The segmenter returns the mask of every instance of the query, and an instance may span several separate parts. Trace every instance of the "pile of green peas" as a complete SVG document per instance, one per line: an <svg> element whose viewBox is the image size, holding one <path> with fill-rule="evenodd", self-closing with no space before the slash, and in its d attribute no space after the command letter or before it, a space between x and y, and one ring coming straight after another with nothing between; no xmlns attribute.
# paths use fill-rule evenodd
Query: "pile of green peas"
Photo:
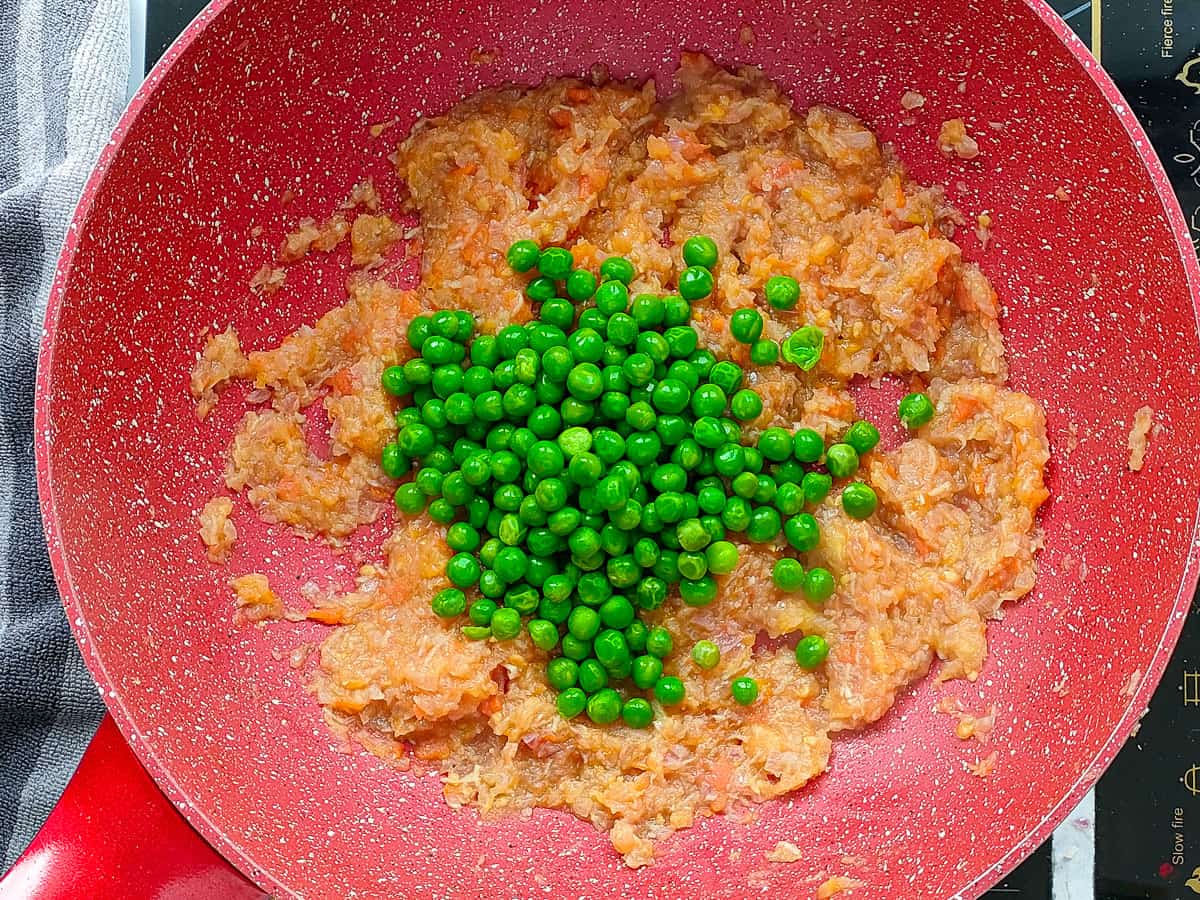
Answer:
<svg viewBox="0 0 1200 900"><path fill-rule="evenodd" d="M820 525L807 509L824 501L835 479L850 478L880 438L875 426L860 420L828 448L816 430L768 428L752 443L743 438L742 424L758 418L764 406L739 366L700 347L689 305L711 294L718 247L709 237L692 237L683 246L684 263L675 295L628 294L635 268L621 256L605 259L597 275L576 266L570 250L517 240L507 253L513 271L532 274L524 290L538 312L532 321L478 336L470 313L446 310L413 318L406 333L416 357L382 372L383 389L412 403L396 412L397 438L382 450L383 472L396 480L416 472L394 492L396 507L406 515L425 513L447 527L449 587L432 598L433 612L446 619L467 618L462 634L471 639L511 640L525 630L533 644L550 656L545 669L561 716L647 728L656 714L644 691L665 708L681 704L686 693L681 679L663 673L663 661L675 651L668 629L648 626L641 617L676 595L687 606L706 606L718 596L717 580L739 564L733 533L757 544L782 540L797 554L812 551L820 540ZM820 606L836 591L834 575L788 556L774 568L774 584ZM756 310L739 310L730 327L735 338L750 345L752 359L774 364L779 347L762 339L762 318ZM866 483L852 482L842 490L842 506L850 516L864 520L876 510L876 494ZM800 297L795 279L776 275L764 288L769 305L790 310ZM830 650L823 636L809 635L796 647L797 662L808 670L821 665ZM716 667L721 654L714 643L700 640L690 654L701 669ZM735 702L754 703L759 686L745 677L730 684Z"/></svg>

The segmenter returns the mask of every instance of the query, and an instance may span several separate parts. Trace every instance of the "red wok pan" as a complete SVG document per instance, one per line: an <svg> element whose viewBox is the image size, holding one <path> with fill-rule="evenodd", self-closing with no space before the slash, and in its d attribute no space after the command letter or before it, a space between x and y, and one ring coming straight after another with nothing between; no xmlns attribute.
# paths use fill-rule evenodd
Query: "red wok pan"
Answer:
<svg viewBox="0 0 1200 900"><path fill-rule="evenodd" d="M751 890L807 898L829 874L863 881L854 898L978 896L1047 837L1099 775L1134 727L1172 650L1197 577L1194 535L1200 476L1196 311L1200 274L1179 210L1145 136L1112 84L1062 23L1036 0L913 0L907 3L606 4L582 0L325 4L301 0L216 1L155 69L103 154L70 231L50 300L36 402L39 484L52 558L74 631L117 725L150 775L206 841L264 891L306 897L433 896L741 897ZM1053 450L1037 589L990 629L991 657L977 684L918 685L875 727L836 742L830 772L790 798L762 806L754 823L710 818L666 841L654 866L629 871L591 826L552 810L490 823L443 803L436 778L390 769L365 753L336 746L289 655L297 644L322 638L319 625L234 626L227 577L262 570L298 605L298 573L343 583L377 548L383 522L341 554L240 516L241 539L227 568L209 566L197 535L196 512L219 488L224 448L241 408L232 392L203 427L196 420L186 378L204 329L234 324L249 348L272 343L337 303L346 267L340 258L293 269L286 290L264 300L246 286L300 216L324 217L364 174L396 196L386 155L420 113L438 113L482 86L581 72L602 61L618 76L670 76L682 47L761 66L803 105L822 100L854 111L895 144L922 183L941 182L967 216L991 210L995 237L985 248L963 228L965 254L978 260L1003 299L1013 384L1045 401ZM248 884L214 872L202 849L157 851L142 837L143 863L110 872L75 896L233 896ZM981 754L932 708L944 690L971 708L996 703L996 773L980 779L963 770ZM982 146L976 161L947 160L935 148L939 123L962 115ZM1135 409L1147 403L1158 423L1144 471L1128 472L1126 438ZM107 797L153 796L115 766L90 782ZM147 814L131 807L110 824L88 851L133 840L129 824ZM802 847L802 861L769 865L763 855L782 839ZM928 98L912 125L898 100L909 88ZM396 119L394 128L375 139L367 126ZM176 858L197 862L181 876L169 872ZM41 844L26 859L48 864Z"/></svg>

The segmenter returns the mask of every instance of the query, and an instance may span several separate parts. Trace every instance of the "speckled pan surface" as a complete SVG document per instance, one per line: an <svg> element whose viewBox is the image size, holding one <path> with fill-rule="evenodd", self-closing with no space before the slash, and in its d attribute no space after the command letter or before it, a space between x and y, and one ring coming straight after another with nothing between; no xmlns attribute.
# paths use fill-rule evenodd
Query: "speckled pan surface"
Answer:
<svg viewBox="0 0 1200 900"><path fill-rule="evenodd" d="M1082 47L1045 7L1014 0L923 0L909 3L609 4L577 0L333 5L303 0L215 3L152 74L102 158L70 233L50 302L37 403L40 488L54 563L77 638L122 730L161 785L209 841L268 890L307 897L810 896L825 876L845 874L865 882L855 898L976 896L1034 848L1094 780L1134 726L1175 641L1195 580L1194 532L1200 476L1195 293L1200 280L1180 214L1140 127ZM324 217L364 174L374 174L386 201L397 194L385 156L418 114L438 112L480 87L509 80L531 82L606 62L616 75L669 75L682 47L761 66L803 105L819 100L854 110L896 145L921 182L941 182L969 219L987 209L995 218L993 240L984 251L965 228L965 251L979 261L1004 300L1014 384L1045 400L1054 450L1038 589L991 628L992 657L976 685L923 683L876 726L836 743L830 772L785 802L763 805L752 823L713 818L666 841L656 866L629 871L592 827L555 811L489 824L442 803L436 778L389 770L367 754L336 747L288 654L299 643L320 638L317 625L235 628L226 578L259 569L295 604L303 580L344 585L377 544L382 522L337 555L236 513L242 537L226 570L205 563L195 513L219 489L223 450L241 406L232 392L203 427L196 420L185 377L206 329L235 324L249 348L277 339L340 301L346 259L303 263L271 299L251 294L246 284L300 216ZM999 707L991 746L960 742L933 704L946 691L970 708ZM1143 473L1126 472L1126 438L1135 409L1149 403L1159 424ZM942 120L964 116L983 153L970 162L943 159L934 145ZM803 848L804 860L783 866L763 857L781 839ZM995 775L981 780L963 769L993 748L1000 751ZM928 100L911 114L898 101L911 88ZM500 50L490 64L471 63L474 48ZM396 126L376 139L367 126L395 119Z"/></svg>

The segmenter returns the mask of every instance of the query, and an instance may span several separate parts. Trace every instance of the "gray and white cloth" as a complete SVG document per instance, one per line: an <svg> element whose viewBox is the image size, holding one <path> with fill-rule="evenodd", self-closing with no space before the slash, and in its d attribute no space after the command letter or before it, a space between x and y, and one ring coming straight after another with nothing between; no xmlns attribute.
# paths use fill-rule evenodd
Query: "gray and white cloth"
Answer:
<svg viewBox="0 0 1200 900"><path fill-rule="evenodd" d="M0 0L0 872L7 868L30 841L62 791L102 716L103 704L83 664L64 617L43 538L35 484L33 449L33 401L37 351L49 287L65 231L86 178L124 106L129 65L129 8L124 0Z"/></svg>

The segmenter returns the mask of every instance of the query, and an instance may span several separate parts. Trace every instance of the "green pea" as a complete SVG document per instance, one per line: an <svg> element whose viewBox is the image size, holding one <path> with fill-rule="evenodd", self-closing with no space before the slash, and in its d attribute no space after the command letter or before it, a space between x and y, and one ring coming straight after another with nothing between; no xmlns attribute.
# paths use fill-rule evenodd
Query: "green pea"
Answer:
<svg viewBox="0 0 1200 900"><path fill-rule="evenodd" d="M629 497L629 489L625 482L609 474L596 485L595 491L596 501L601 509L610 511L623 507Z"/></svg>
<svg viewBox="0 0 1200 900"><path fill-rule="evenodd" d="M446 573L451 582L460 588L470 587L478 582L481 570L478 560L472 555L468 553L457 553L447 562Z"/></svg>
<svg viewBox="0 0 1200 900"><path fill-rule="evenodd" d="M808 371L814 368L820 360L824 345L824 332L818 327L809 325L797 329L788 336L781 346L781 355L784 360L795 365L804 371Z"/></svg>
<svg viewBox="0 0 1200 900"><path fill-rule="evenodd" d="M688 357L688 361L695 369L701 379L707 379L711 372L717 361L715 356L711 351L706 348L699 348Z"/></svg>
<svg viewBox="0 0 1200 900"><path fill-rule="evenodd" d="M554 299L554 295L558 294L558 288L554 282L553 278L542 275L529 282L526 286L526 296L535 302L543 302Z"/></svg>
<svg viewBox="0 0 1200 900"><path fill-rule="evenodd" d="M630 404L628 395L614 391L608 391L601 395L599 406L599 414L610 422L619 422L623 421L628 411Z"/></svg>
<svg viewBox="0 0 1200 900"><path fill-rule="evenodd" d="M728 404L727 398L724 392L719 386L712 384L704 384L694 390L691 399L691 408L694 415L698 417L718 417L723 414Z"/></svg>
<svg viewBox="0 0 1200 900"><path fill-rule="evenodd" d="M433 367L443 366L461 361L465 356L465 351L462 346L458 344L451 339L437 335L430 335L425 341L422 348L422 356ZM408 373L406 368L406 378Z"/></svg>
<svg viewBox="0 0 1200 900"><path fill-rule="evenodd" d="M666 598L668 589L666 581L656 575L643 577L635 587L634 598L638 607L647 610L651 610L661 607Z"/></svg>
<svg viewBox="0 0 1200 900"><path fill-rule="evenodd" d="M528 557L520 547L514 546L506 546L498 552L493 563L492 567L502 579L510 583L520 580L524 575L528 567Z"/></svg>
<svg viewBox="0 0 1200 900"><path fill-rule="evenodd" d="M735 702L740 705L747 706L753 704L758 697L760 690L758 682L752 677L738 677L731 682L731 695Z"/></svg>
<svg viewBox="0 0 1200 900"><path fill-rule="evenodd" d="M579 528L568 537L568 545L573 555L580 557L587 557L600 551L600 536L594 529L585 526Z"/></svg>
<svg viewBox="0 0 1200 900"><path fill-rule="evenodd" d="M554 598L543 596L538 605L537 613L539 617L558 625L565 624L573 607L569 599L565 597ZM550 575L543 584L543 591L547 590L545 585L558 576Z"/></svg>
<svg viewBox="0 0 1200 900"><path fill-rule="evenodd" d="M568 329L574 324L575 316L575 309L571 302L565 299L555 297L544 301L538 314L539 320L563 329Z"/></svg>
<svg viewBox="0 0 1200 900"><path fill-rule="evenodd" d="M646 651L650 654L661 659L669 655L673 649L673 640L668 630L661 626L652 627L647 636Z"/></svg>
<svg viewBox="0 0 1200 900"><path fill-rule="evenodd" d="M421 457L433 450L436 444L436 438L432 429L422 423L411 423L399 432L396 443L401 453L409 457Z"/></svg>
<svg viewBox="0 0 1200 900"><path fill-rule="evenodd" d="M691 652L691 657L695 665L704 670L709 670L716 667L720 660L720 650L716 644L708 640L701 640L694 645Z"/></svg>
<svg viewBox="0 0 1200 900"><path fill-rule="evenodd" d="M726 496L722 487L718 485L702 487L697 494L698 505L701 511L710 515L718 515L724 507Z"/></svg>
<svg viewBox="0 0 1200 900"><path fill-rule="evenodd" d="M803 587L805 579L805 573L803 567L799 561L794 559L785 557L778 560L775 564L773 570L773 581L776 587L783 591L791 593L800 591Z"/></svg>
<svg viewBox="0 0 1200 900"><path fill-rule="evenodd" d="M448 588L435 595L431 604L433 610L436 615L443 618L453 618L462 614L466 609L466 598L463 591L453 588Z"/></svg>
<svg viewBox="0 0 1200 900"><path fill-rule="evenodd" d="M706 559L709 572L718 575L728 574L735 569L739 560L739 553L736 546L730 542L721 540L713 543L706 549Z"/></svg>
<svg viewBox="0 0 1200 900"><path fill-rule="evenodd" d="M555 690L561 692L573 687L577 684L579 673L579 667L576 662L565 657L558 657L549 661L546 668L547 683Z"/></svg>
<svg viewBox="0 0 1200 900"><path fill-rule="evenodd" d="M720 444L712 456L715 471L722 476L732 479L740 475L745 470L746 450L738 444L730 442Z"/></svg>
<svg viewBox="0 0 1200 900"><path fill-rule="evenodd" d="M473 411L476 418L485 422L497 422L504 417L503 397L498 391L492 390L483 393L474 398Z"/></svg>
<svg viewBox="0 0 1200 900"><path fill-rule="evenodd" d="M745 530L747 538L756 543L766 543L775 539L781 531L781 518L777 510L768 506L759 506L754 509Z"/></svg>
<svg viewBox="0 0 1200 900"><path fill-rule="evenodd" d="M384 369L381 378L381 385L386 392L397 397L411 393L412 387L405 378L403 366L393 365Z"/></svg>
<svg viewBox="0 0 1200 900"><path fill-rule="evenodd" d="M599 616L604 625L609 628L622 629L627 627L633 622L635 615L634 606L623 596L614 596L602 604L599 609Z"/></svg>
<svg viewBox="0 0 1200 900"><path fill-rule="evenodd" d="M861 457L871 450L879 443L880 437L879 432L873 424L864 420L860 420L853 423L847 431L843 439L845 443L849 444L856 452Z"/></svg>
<svg viewBox="0 0 1200 900"><path fill-rule="evenodd" d="M825 638L819 635L808 635L797 644L795 651L796 660L802 668L810 670L814 669L821 665L827 657L829 652L829 646Z"/></svg>
<svg viewBox="0 0 1200 900"><path fill-rule="evenodd" d="M609 559L606 568L606 574L610 582L614 587L621 588L633 587L640 578L640 568L631 555L623 555ZM623 625L613 625L612 627L626 627Z"/></svg>
<svg viewBox="0 0 1200 900"><path fill-rule="evenodd" d="M815 604L821 604L832 596L836 588L836 582L832 575L827 569L820 567L814 567L808 571L803 589L807 598Z"/></svg>
<svg viewBox="0 0 1200 900"><path fill-rule="evenodd" d="M591 299L597 288L597 279L590 271L582 269L576 269L569 274L566 280L566 290L569 297L579 303Z"/></svg>
<svg viewBox="0 0 1200 900"><path fill-rule="evenodd" d="M537 261L538 270L543 276L556 280L565 280L569 275L574 263L573 255L567 249L556 247L549 247L540 251Z"/></svg>
<svg viewBox="0 0 1200 900"><path fill-rule="evenodd" d="M800 288L798 283L794 278L784 275L777 275L768 279L764 288L764 294L769 305L776 309L783 310L791 310L797 305L800 294Z"/></svg>
<svg viewBox="0 0 1200 900"><path fill-rule="evenodd" d="M861 520L869 518L877 508L877 497L875 491L867 484L860 482L854 482L844 488L842 494L842 507L851 518Z"/></svg>
<svg viewBox="0 0 1200 900"><path fill-rule="evenodd" d="M811 504L819 504L825 499L832 487L832 477L828 474L816 472L810 472L805 474L801 484L805 502Z"/></svg>
<svg viewBox="0 0 1200 900"><path fill-rule="evenodd" d="M730 334L738 341L745 344L751 344L760 339L763 329L763 320L761 315L757 310L750 308L743 308L735 311L730 318Z"/></svg>
<svg viewBox="0 0 1200 900"><path fill-rule="evenodd" d="M622 705L620 694L612 688L603 688L591 696L586 702L586 712L590 720L596 724L609 724L616 721L620 716Z"/></svg>
<svg viewBox="0 0 1200 900"><path fill-rule="evenodd" d="M637 618L625 628L624 633L627 644L631 652L640 654L644 652L649 628Z"/></svg>
<svg viewBox="0 0 1200 900"><path fill-rule="evenodd" d="M935 411L932 403L928 396L922 393L910 393L901 399L898 406L898 414L901 424L909 430L914 430L927 423L932 419Z"/></svg>
<svg viewBox="0 0 1200 900"><path fill-rule="evenodd" d="M757 476L751 472L742 472L732 479L730 485L735 495L744 499L749 500L753 498L758 488L758 483Z"/></svg>
<svg viewBox="0 0 1200 900"><path fill-rule="evenodd" d="M478 335L472 343L469 350L469 354L472 364L482 366L488 369L494 369L499 363L501 358L495 335Z"/></svg>
<svg viewBox="0 0 1200 900"><path fill-rule="evenodd" d="M490 624L493 615L497 608L497 604L492 599L482 598L472 603L469 608L468 615L473 625L486 626Z"/></svg>
<svg viewBox="0 0 1200 900"><path fill-rule="evenodd" d="M639 294L634 297L629 313L640 329L648 329L663 324L665 315L665 304L662 298L649 294Z"/></svg>
<svg viewBox="0 0 1200 900"><path fill-rule="evenodd" d="M691 318L691 308L689 302L680 295L671 295L664 298L664 314L663 325L669 328L688 324Z"/></svg>
<svg viewBox="0 0 1200 900"><path fill-rule="evenodd" d="M568 619L567 625L569 633L577 639L586 641L594 639L601 627L601 620L599 615L595 610L585 606L575 607Z"/></svg>
<svg viewBox="0 0 1200 900"><path fill-rule="evenodd" d="M778 489L776 482L770 475L760 473L756 477L756 487L754 492L750 499L757 504L766 504L770 503L775 499Z"/></svg>
<svg viewBox="0 0 1200 900"><path fill-rule="evenodd" d="M529 348L540 354L544 354L549 348L557 346L566 346L566 336L563 329L545 322L533 321L526 326L529 336Z"/></svg>
<svg viewBox="0 0 1200 900"><path fill-rule="evenodd" d="M561 644L563 655L579 663L590 656L592 651L592 644L590 640L582 640L571 634L563 635Z"/></svg>
<svg viewBox="0 0 1200 900"><path fill-rule="evenodd" d="M805 499L802 488L794 483L786 482L778 486L774 499L774 505L783 516L793 516L802 511Z"/></svg>
<svg viewBox="0 0 1200 900"><path fill-rule="evenodd" d="M672 706L680 704L685 697L685 688L682 681L678 677L672 676L664 676L658 680L653 689L654 697L664 706Z"/></svg>
<svg viewBox="0 0 1200 900"><path fill-rule="evenodd" d="M629 297L628 290L625 284L617 280L609 280L600 284L595 293L594 300L597 309L606 316L610 316L616 313L625 312L629 304Z"/></svg>
<svg viewBox="0 0 1200 900"><path fill-rule="evenodd" d="M731 531L738 532L744 532L750 522L752 509L748 501L741 497L735 496L727 499L725 506L721 513L722 524Z"/></svg>
<svg viewBox="0 0 1200 900"><path fill-rule="evenodd" d="M757 339L751 345L749 356L752 363L759 366L768 366L776 364L779 359L779 346L775 341L767 339Z"/></svg>
<svg viewBox="0 0 1200 900"><path fill-rule="evenodd" d="M630 461L639 466L646 465L654 462L662 448L662 441L654 431L642 431L629 436L626 441L626 456Z"/></svg>
<svg viewBox="0 0 1200 900"><path fill-rule="evenodd" d="M649 384L653 377L654 371L654 361L646 352L635 352L626 358L621 368L630 385L637 387Z"/></svg>
<svg viewBox="0 0 1200 900"><path fill-rule="evenodd" d="M567 378L567 387L573 397L580 400L589 401L597 399L603 391L603 384L600 370L594 363L580 363L573 367Z"/></svg>
<svg viewBox="0 0 1200 900"><path fill-rule="evenodd" d="M694 607L706 606L715 600L718 592L717 582L710 576L706 575L696 579L686 579L680 582L679 588L681 598L686 605Z"/></svg>
<svg viewBox="0 0 1200 900"><path fill-rule="evenodd" d="M458 551L472 552L478 549L481 543L481 539L477 530L466 522L457 522L448 527L446 539L451 549Z"/></svg>
<svg viewBox="0 0 1200 900"><path fill-rule="evenodd" d="M690 433L690 421L685 416L670 414L659 415L654 427L664 446L676 446Z"/></svg>
<svg viewBox="0 0 1200 900"><path fill-rule="evenodd" d="M610 281L615 280L627 285L632 281L635 275L635 269L630 261L622 257L609 257L602 262L600 268L600 276L603 281Z"/></svg>
<svg viewBox="0 0 1200 900"><path fill-rule="evenodd" d="M681 551L678 557L678 565L680 574L685 581L700 579L707 573L707 560L705 554L697 551Z"/></svg>
<svg viewBox="0 0 1200 900"><path fill-rule="evenodd" d="M526 581L535 588L541 588L547 578L559 571L559 566L554 558L534 557L530 561L529 568L526 574ZM540 598L538 603L540 607Z"/></svg>
<svg viewBox="0 0 1200 900"><path fill-rule="evenodd" d="M610 342L622 347L631 346L635 344L638 334L638 326L635 320L629 315L623 312L617 312L610 316L606 326L606 336Z"/></svg>
<svg viewBox="0 0 1200 900"><path fill-rule="evenodd" d="M466 480L461 471L452 471L445 476L442 485L442 494L444 501L453 507L463 507L475 494L475 488Z"/></svg>
<svg viewBox="0 0 1200 900"><path fill-rule="evenodd" d="M796 550L800 552L807 552L813 550L820 541L820 528L815 517L807 513L801 513L790 518L784 526L784 535L789 544Z"/></svg>
<svg viewBox="0 0 1200 900"><path fill-rule="evenodd" d="M518 240L511 244L507 250L506 257L509 266L516 272L527 272L537 264L539 255L538 245L533 240Z"/></svg>
<svg viewBox="0 0 1200 900"><path fill-rule="evenodd" d="M531 641L537 648L547 652L551 651L557 646L559 639L559 634L556 626L548 621L540 619L531 619L527 625L527 629L530 635Z"/></svg>
<svg viewBox="0 0 1200 900"><path fill-rule="evenodd" d="M816 463L825 451L824 442L820 434L811 428L802 428L795 432L792 439L793 454L798 461L804 463Z"/></svg>
<svg viewBox="0 0 1200 900"><path fill-rule="evenodd" d="M521 622L520 613L514 609L505 607L496 610L492 617L491 624L492 636L498 640L510 640L515 638L519 635L521 628Z"/></svg>
<svg viewBox="0 0 1200 900"><path fill-rule="evenodd" d="M716 265L718 258L718 249L715 241L711 237L697 235L690 237L684 242L682 249L682 257L686 266L701 266L710 270Z"/></svg>
<svg viewBox="0 0 1200 900"><path fill-rule="evenodd" d="M593 306L583 310L580 314L577 323L577 327L586 327L591 328L599 332L604 330L606 326L608 316L600 310Z"/></svg>
<svg viewBox="0 0 1200 900"><path fill-rule="evenodd" d="M676 379L666 378L658 383L652 393L652 401L655 408L662 412L673 414L678 414L688 407L691 393L686 384Z"/></svg>
<svg viewBox="0 0 1200 900"><path fill-rule="evenodd" d="M663 664L660 658L647 654L636 657L632 662L631 677L637 687L644 690L652 689L663 673Z"/></svg>
<svg viewBox="0 0 1200 900"><path fill-rule="evenodd" d="M492 636L492 632L491 627L470 625L472 626L465 626L461 629L463 636L470 640L486 640Z"/></svg>
<svg viewBox="0 0 1200 900"><path fill-rule="evenodd" d="M654 715L652 705L643 698L634 697L625 701L621 709L621 718L629 727L639 729L646 728L652 723Z"/></svg>
<svg viewBox="0 0 1200 900"><path fill-rule="evenodd" d="M667 343L670 356L676 359L678 363L690 368L685 359L698 349L698 335L693 328L686 326L674 326L667 329L663 334L663 338Z"/></svg>
<svg viewBox="0 0 1200 900"><path fill-rule="evenodd" d="M630 660L630 652L623 633L617 629L603 629L594 639L593 650L598 660L608 669L622 665Z"/></svg>
<svg viewBox="0 0 1200 900"><path fill-rule="evenodd" d="M732 396L740 389L744 375L742 370L737 364L727 361L716 362L708 376L710 382L719 386L728 396Z"/></svg>
<svg viewBox="0 0 1200 900"><path fill-rule="evenodd" d="M680 273L678 280L678 292L687 302L693 302L708 296L712 292L714 283L712 274L708 269L700 266L689 266Z"/></svg>
<svg viewBox="0 0 1200 900"><path fill-rule="evenodd" d="M411 463L407 456L403 453L397 443L391 442L384 446L380 459L380 466L386 476L397 480L409 471Z"/></svg>
<svg viewBox="0 0 1200 900"><path fill-rule="evenodd" d="M492 569L487 569L481 573L479 581L479 589L481 594L486 598L493 600L497 600L503 597L507 587L506 583Z"/></svg>
<svg viewBox="0 0 1200 900"><path fill-rule="evenodd" d="M773 427L763 430L758 439L757 448L765 459L776 462L781 462L791 457L793 452L793 439L791 434L783 428Z"/></svg>
<svg viewBox="0 0 1200 900"><path fill-rule="evenodd" d="M422 358L409 359L402 367L402 373L404 378L409 385L417 387L429 384L432 379L433 367L428 361Z"/></svg>
<svg viewBox="0 0 1200 900"><path fill-rule="evenodd" d="M562 717L568 719L574 718L583 712L588 702L588 696L583 690L577 687L569 687L559 694L556 704L557 710Z"/></svg>
<svg viewBox="0 0 1200 900"><path fill-rule="evenodd" d="M595 659L588 659L579 664L578 681L579 687L589 694L594 694L607 686L609 681L608 674L604 667Z"/></svg>
<svg viewBox="0 0 1200 900"><path fill-rule="evenodd" d="M455 338L458 327L457 319L454 312L449 310L443 310L432 314L430 321L430 333L453 340Z"/></svg>
<svg viewBox="0 0 1200 900"><path fill-rule="evenodd" d="M828 448L825 455L825 465L830 475L835 478L844 478L852 476L857 470L859 466L858 454L849 444L841 443L835 443Z"/></svg>
<svg viewBox="0 0 1200 900"><path fill-rule="evenodd" d="M681 522L677 529L677 534L681 547L687 551L698 551L703 549L711 542L707 531L697 518L690 518Z"/></svg>
<svg viewBox="0 0 1200 900"><path fill-rule="evenodd" d="M410 345L415 351L420 352L424 342L430 332L430 327L431 317L422 315L413 318L407 327L406 332L406 337Z"/></svg>

